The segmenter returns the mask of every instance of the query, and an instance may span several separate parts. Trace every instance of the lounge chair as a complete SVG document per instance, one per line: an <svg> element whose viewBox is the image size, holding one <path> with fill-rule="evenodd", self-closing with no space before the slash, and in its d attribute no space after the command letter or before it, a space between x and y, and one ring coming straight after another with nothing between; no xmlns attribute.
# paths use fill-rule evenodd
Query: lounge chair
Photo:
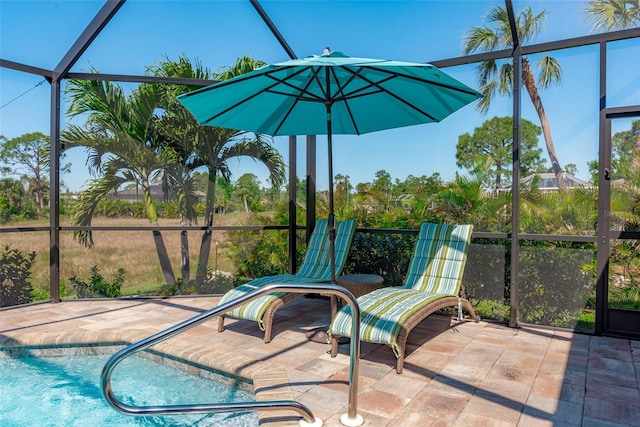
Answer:
<svg viewBox="0 0 640 427"><path fill-rule="evenodd" d="M304 261L296 274L286 274L262 277L237 287L227 292L219 301L218 305L225 303L267 284L274 283L319 283L331 281L331 265L329 233L327 220L318 220L309 241ZM226 316L240 319L253 320L257 322L260 329L265 332L264 343L271 342L273 318L277 310L287 303L303 295L302 294L286 293L274 293L259 298L219 316L218 327L219 332L224 331L224 322ZM340 274L344 267L356 226L354 220L338 221L336 228L335 253L336 276Z"/></svg>
<svg viewBox="0 0 640 427"><path fill-rule="evenodd" d="M397 358L396 370L398 374L402 373L407 338L410 331L430 314L445 307L458 307L458 316L461 317L463 307L477 321L475 313L470 303L460 296L461 284L473 225L442 225L423 223L421 228L403 287L385 287L364 295L357 299L361 312L361 341L390 345ZM349 306L344 306L333 319L327 334L332 344L331 356L336 357L339 337L351 337L351 311Z"/></svg>

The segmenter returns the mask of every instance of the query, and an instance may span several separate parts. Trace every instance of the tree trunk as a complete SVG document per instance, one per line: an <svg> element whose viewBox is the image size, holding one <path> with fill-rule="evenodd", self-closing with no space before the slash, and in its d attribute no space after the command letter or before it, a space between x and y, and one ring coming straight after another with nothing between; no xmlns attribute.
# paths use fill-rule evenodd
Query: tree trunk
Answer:
<svg viewBox="0 0 640 427"><path fill-rule="evenodd" d="M206 276L211 247L212 235L212 230L208 229L203 232L201 243L199 256L196 275L196 285L202 285ZM215 189L217 170L216 168L210 168L209 173L209 178L207 186L205 221L205 227L212 227L215 208Z"/></svg>
<svg viewBox="0 0 640 427"><path fill-rule="evenodd" d="M189 247L188 234L186 230L181 230L181 275L183 284L188 285L190 280L190 270ZM180 225L185 225L183 220Z"/></svg>
<svg viewBox="0 0 640 427"><path fill-rule="evenodd" d="M635 145L634 149L632 153L631 168L632 173L640 173L640 132L638 132L636 138Z"/></svg>
<svg viewBox="0 0 640 427"><path fill-rule="evenodd" d="M160 230L153 230L154 241L162 272L168 285L175 285L175 279L166 247L164 243ZM151 191L148 182L143 182L143 192L145 204L149 221L154 226L158 227L157 214L156 209L151 197Z"/></svg>
<svg viewBox="0 0 640 427"><path fill-rule="evenodd" d="M43 211L44 209L44 205L41 191L40 190L39 186L36 186L35 193L34 195L36 200L36 204L38 208L39 213Z"/></svg>
<svg viewBox="0 0 640 427"><path fill-rule="evenodd" d="M540 97L536 86L529 60L523 57L522 62L522 80L537 113L540 119L541 126L552 168L556 178L559 190L565 190L566 188L562 169L558 160L548 120Z"/></svg>

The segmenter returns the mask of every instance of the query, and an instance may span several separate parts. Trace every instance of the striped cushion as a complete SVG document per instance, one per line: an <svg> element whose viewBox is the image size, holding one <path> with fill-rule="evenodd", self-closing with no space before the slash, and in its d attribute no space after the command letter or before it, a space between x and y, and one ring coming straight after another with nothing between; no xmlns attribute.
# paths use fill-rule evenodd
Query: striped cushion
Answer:
<svg viewBox="0 0 640 427"><path fill-rule="evenodd" d="M470 240L473 227L472 225L462 225L432 224L424 223L421 228L405 282L403 287L431 293L453 294L457 295L460 288L466 256L467 247Z"/></svg>
<svg viewBox="0 0 640 427"><path fill-rule="evenodd" d="M393 349L395 354L399 357L400 349L397 344L397 338L402 324L414 313L425 306L443 296L439 294L434 294L396 287L385 287L364 295L357 300L361 311L361 341L388 345ZM334 318L330 327L329 334L340 336L351 336L351 311L349 306L345 306Z"/></svg>
<svg viewBox="0 0 640 427"><path fill-rule="evenodd" d="M317 222L309 242L304 262L296 274L284 274L259 278L237 287L227 292L220 300L218 305L222 304L246 294L266 284L273 283L292 283L301 284L308 283L327 282L331 280L330 242L328 231L328 225L326 220L321 220ZM257 321L261 330L265 328L262 319L267 308L276 300L284 295L284 293L273 293L259 298L228 312L228 316ZM354 219L337 222L336 231L335 249L336 259L336 275L339 275L344 267L356 225Z"/></svg>
<svg viewBox="0 0 640 427"><path fill-rule="evenodd" d="M423 224L421 228L404 287L388 287L376 290L357 299L361 313L361 341L390 345L398 358L401 350L396 342L403 323L413 314L427 305L443 297L458 295L466 258L467 248L471 238L472 225L455 226L447 225ZM337 314L332 321L328 335L351 337L351 311L349 306L345 306Z"/></svg>

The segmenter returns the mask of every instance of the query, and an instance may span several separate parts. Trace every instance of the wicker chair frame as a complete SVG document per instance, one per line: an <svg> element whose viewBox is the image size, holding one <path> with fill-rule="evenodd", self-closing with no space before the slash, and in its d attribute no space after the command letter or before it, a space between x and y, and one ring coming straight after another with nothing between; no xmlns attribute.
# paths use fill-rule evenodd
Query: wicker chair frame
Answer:
<svg viewBox="0 0 640 427"><path fill-rule="evenodd" d="M275 313L286 304L304 295L304 294L287 293L287 294L279 298L269 305L263 316L262 320L265 326L264 336L263 339L264 343L270 343L272 339L272 330ZM218 317L218 332L223 332L226 315L222 314Z"/></svg>
<svg viewBox="0 0 640 427"><path fill-rule="evenodd" d="M425 319L434 312L449 307L457 307L459 302L462 304L462 308L467 311L472 319L479 323L479 318L476 314L470 302L466 299L453 296L445 296L426 305L412 315L401 325L401 329L398 335L397 343L400 349L400 355L397 359L396 370L398 374L402 373L405 357L406 343L410 332ZM338 350L339 340L340 336L333 335L331 342L331 357L336 357Z"/></svg>

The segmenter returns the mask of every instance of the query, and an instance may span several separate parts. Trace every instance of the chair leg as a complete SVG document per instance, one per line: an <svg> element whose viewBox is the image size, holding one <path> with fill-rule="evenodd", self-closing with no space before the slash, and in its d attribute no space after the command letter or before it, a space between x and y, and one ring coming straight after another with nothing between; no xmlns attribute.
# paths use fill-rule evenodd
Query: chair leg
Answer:
<svg viewBox="0 0 640 427"><path fill-rule="evenodd" d="M396 370L397 374L401 374L403 370L404 358L404 347L401 352L400 357L397 358Z"/></svg>
<svg viewBox="0 0 640 427"><path fill-rule="evenodd" d="M218 320L218 332L223 332L224 330L225 315L219 315Z"/></svg>
<svg viewBox="0 0 640 427"><path fill-rule="evenodd" d="M397 358L396 369L397 374L401 374L403 370L404 361L405 359L406 343L408 339L409 334L413 328L413 326L408 328L404 324L401 328L397 338L397 345L399 349L399 357Z"/></svg>
<svg viewBox="0 0 640 427"><path fill-rule="evenodd" d="M331 343L331 357L333 358L337 356L339 339L335 336L332 336Z"/></svg>
<svg viewBox="0 0 640 427"><path fill-rule="evenodd" d="M270 322L265 322L265 332L263 340L265 344L270 343L272 338L272 321L268 321Z"/></svg>
<svg viewBox="0 0 640 427"><path fill-rule="evenodd" d="M469 314L472 319L477 323L480 321L480 317L476 315L474 308L468 300L463 300L462 303L463 307Z"/></svg>

